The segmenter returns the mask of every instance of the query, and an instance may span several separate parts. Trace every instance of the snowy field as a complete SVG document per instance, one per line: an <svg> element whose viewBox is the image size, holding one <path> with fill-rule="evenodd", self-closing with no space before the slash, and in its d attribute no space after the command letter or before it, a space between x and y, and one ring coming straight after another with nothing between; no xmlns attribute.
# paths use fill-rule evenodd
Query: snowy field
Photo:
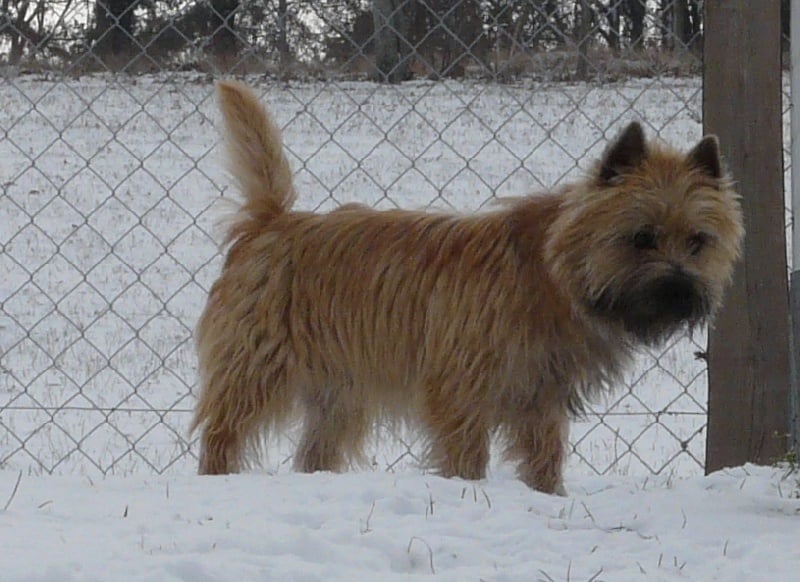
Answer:
<svg viewBox="0 0 800 582"><path fill-rule="evenodd" d="M567 500L526 491L503 463L493 462L490 478L475 484L426 475L415 463L415 435L382 435L370 451L374 468L343 475L295 475L288 470L293 434L274 444L261 473L223 478L196 478L195 444L187 436L196 370L190 334L219 266L216 225L231 193L218 148L217 113L209 79L196 76L51 79L25 76L0 82L0 274L0 508L3 580L267 580L362 580L435 574L450 580L590 580L749 579L794 580L799 563L797 478L774 468L739 467L704 479L706 378L704 363L693 355L705 346L705 337L675 339L656 353L644 353L622 387L572 428ZM364 83L286 85L254 80L282 127L295 166L301 207L324 210L355 200L379 207L441 207L470 211L491 203L493 196L515 195L552 186L584 172L617 130L631 119L642 119L649 131L685 148L700 138L700 80L643 80L607 85L496 85L414 82L391 88Z"/></svg>
<svg viewBox="0 0 800 582"><path fill-rule="evenodd" d="M409 473L242 475L226 477L161 476L111 477L101 481L75 477L24 477L5 511L0 511L0 541L3 581L273 581L352 581L405 580L430 577L454 581L639 581L695 580L792 582L798 580L800 504L796 480L776 469L748 466L688 479L613 477L587 477L567 481L572 496L563 498L531 492L507 473L482 483L468 483ZM12 492L18 475L0 471L0 507Z"/></svg>

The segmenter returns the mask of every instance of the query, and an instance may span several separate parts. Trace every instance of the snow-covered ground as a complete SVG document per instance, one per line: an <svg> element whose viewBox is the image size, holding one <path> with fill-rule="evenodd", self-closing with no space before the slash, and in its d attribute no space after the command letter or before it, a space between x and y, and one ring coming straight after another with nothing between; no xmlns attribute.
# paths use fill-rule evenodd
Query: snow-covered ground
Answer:
<svg viewBox="0 0 800 582"><path fill-rule="evenodd" d="M99 481L76 477L23 477L12 499L17 474L0 471L0 507L10 498L9 509L0 512L0 547L2 551L2 581L72 581L334 581L401 580L431 576L454 581L626 581L695 580L792 582L798 580L800 512L796 479L777 469L747 466L691 479L592 477L569 481L570 498L554 497L532 492L505 473L478 484L408 473L290 474L274 476L256 474L221 477L112 477Z"/></svg>
<svg viewBox="0 0 800 582"><path fill-rule="evenodd" d="M193 445L187 438L196 368L190 333L219 266L215 230L229 182L220 157L213 87L205 76L55 79L27 76L0 81L0 358L0 509L1 580L361 580L436 574L451 580L751 580L796 580L799 569L797 477L775 468L744 467L702 478L706 391L705 365L693 353L704 348L705 337L678 338L655 353L644 353L619 390L572 430L573 452L566 477L570 498L553 498L529 491L512 477L511 468L494 461L489 479L473 484L427 475L416 466L414 435L383 435L371 449L373 468L340 475L295 475L288 470L292 434L273 446L263 472L223 478L197 478ZM668 141L687 147L700 137L701 86L698 79L647 79L607 85L497 85L415 82L392 87L361 83L287 85L253 79L281 125L295 165L301 208L329 209L342 202L361 201L375 206L480 208L496 195L516 195L556 184L585 170L620 126L636 117Z"/></svg>

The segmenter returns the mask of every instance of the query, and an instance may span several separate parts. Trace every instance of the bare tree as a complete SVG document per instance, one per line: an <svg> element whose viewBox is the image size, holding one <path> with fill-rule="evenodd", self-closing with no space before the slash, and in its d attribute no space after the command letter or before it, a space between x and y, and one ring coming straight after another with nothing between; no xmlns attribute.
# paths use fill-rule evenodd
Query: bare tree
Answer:
<svg viewBox="0 0 800 582"><path fill-rule="evenodd" d="M622 7L624 15L629 20L628 33L628 41L630 46L635 49L639 49L643 46L645 38L645 27L644 25L646 13L646 0L623 0Z"/></svg>
<svg viewBox="0 0 800 582"><path fill-rule="evenodd" d="M703 13L702 0L689 0L687 8L688 22L687 31L686 45L696 51L702 52L702 15Z"/></svg>
<svg viewBox="0 0 800 582"><path fill-rule="evenodd" d="M485 50L482 15L477 2L454 2L450 0L426 0L417 4L414 23L412 28L410 41L416 48L417 56L424 60L425 67L436 76L460 77L464 74L469 61L484 62Z"/></svg>
<svg viewBox="0 0 800 582"><path fill-rule="evenodd" d="M621 25L621 13L620 0L612 0L606 4L599 1L595 0L594 4L598 14L602 15L606 24L605 28L598 27L598 32L602 35L609 47L614 51L618 51L620 47Z"/></svg>
<svg viewBox="0 0 800 582"><path fill-rule="evenodd" d="M285 70L288 67L291 57L287 31L288 27L288 11L287 0L278 0L277 43L277 49L279 54L281 70Z"/></svg>
<svg viewBox="0 0 800 582"><path fill-rule="evenodd" d="M687 46L690 30L688 0L672 0L669 7L672 12L671 25L672 23L671 35L674 48L683 48Z"/></svg>
<svg viewBox="0 0 800 582"><path fill-rule="evenodd" d="M661 0L660 5L662 28L662 47L679 51L694 48L701 48L702 14L701 0Z"/></svg>
<svg viewBox="0 0 800 582"><path fill-rule="evenodd" d="M575 0L575 21L574 40L576 44L578 53L578 60L576 70L576 77L580 79L584 79L588 77L589 59L588 53L591 42L590 34L592 25L593 15L589 0Z"/></svg>
<svg viewBox="0 0 800 582"><path fill-rule="evenodd" d="M414 13L415 5L413 0L373 0L374 37L375 41L375 63L378 73L378 81L396 83L410 78L409 70L411 49L409 43L411 24L414 20Z"/></svg>
<svg viewBox="0 0 800 582"><path fill-rule="evenodd" d="M50 42L53 38L53 32L64 24L64 19L72 4L72 0L65 0L58 2L43 0L1 0L0 5L0 36L7 38L10 44L8 60L9 64L18 64L27 46L38 52L47 49L61 56L66 55L66 51Z"/></svg>
<svg viewBox="0 0 800 582"><path fill-rule="evenodd" d="M101 56L114 56L129 55L135 51L137 45L135 41L136 23L135 9L141 0L95 0L94 11L94 25L89 32L89 40L92 45L93 52Z"/></svg>
<svg viewBox="0 0 800 582"><path fill-rule="evenodd" d="M235 19L240 4L240 0L211 0L211 21L212 33L210 43L212 53L218 57L229 56L235 54L238 44L238 39Z"/></svg>

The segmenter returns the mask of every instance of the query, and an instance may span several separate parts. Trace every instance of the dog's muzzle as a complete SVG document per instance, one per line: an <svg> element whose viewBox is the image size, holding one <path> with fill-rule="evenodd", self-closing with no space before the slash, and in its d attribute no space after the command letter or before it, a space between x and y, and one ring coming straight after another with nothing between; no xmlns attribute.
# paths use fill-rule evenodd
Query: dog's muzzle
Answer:
<svg viewBox="0 0 800 582"><path fill-rule="evenodd" d="M695 290L694 281L687 275L682 272L665 278L656 282L651 293L652 308L659 319L679 321L687 321L697 316L703 307L699 294Z"/></svg>
<svg viewBox="0 0 800 582"><path fill-rule="evenodd" d="M608 289L599 298L592 302L591 306L596 313L622 322L626 330L639 340L647 344L658 343L684 325L691 328L703 322L709 313L709 302L696 279L681 269L676 268L671 274L637 285L632 285L615 295Z"/></svg>

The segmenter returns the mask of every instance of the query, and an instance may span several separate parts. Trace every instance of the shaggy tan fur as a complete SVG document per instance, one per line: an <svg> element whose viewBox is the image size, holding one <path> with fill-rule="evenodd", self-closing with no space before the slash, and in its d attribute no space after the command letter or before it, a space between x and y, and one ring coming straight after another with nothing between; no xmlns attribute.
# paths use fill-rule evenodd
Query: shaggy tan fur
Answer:
<svg viewBox="0 0 800 582"><path fill-rule="evenodd" d="M720 166L716 140L707 136L688 155L645 141L640 125L633 123L611 144L592 175L549 196L525 197L486 213L464 216L395 210L382 212L352 204L324 215L290 210L295 196L279 133L253 94L242 84L223 81L218 88L234 173L246 200L227 234L230 246L221 276L213 287L197 330L201 391L192 428L202 428L200 473L215 474L243 470L250 445L301 415L304 429L294 462L298 471L342 470L360 455L362 443L376 421L414 423L430 437L430 462L442 475L476 479L485 477L491 435L500 434L523 482L541 491L563 493L562 473L570 413L580 411L588 398L613 386L637 345L655 343L680 329L706 321L717 310L740 248L743 231L738 200Z"/></svg>

